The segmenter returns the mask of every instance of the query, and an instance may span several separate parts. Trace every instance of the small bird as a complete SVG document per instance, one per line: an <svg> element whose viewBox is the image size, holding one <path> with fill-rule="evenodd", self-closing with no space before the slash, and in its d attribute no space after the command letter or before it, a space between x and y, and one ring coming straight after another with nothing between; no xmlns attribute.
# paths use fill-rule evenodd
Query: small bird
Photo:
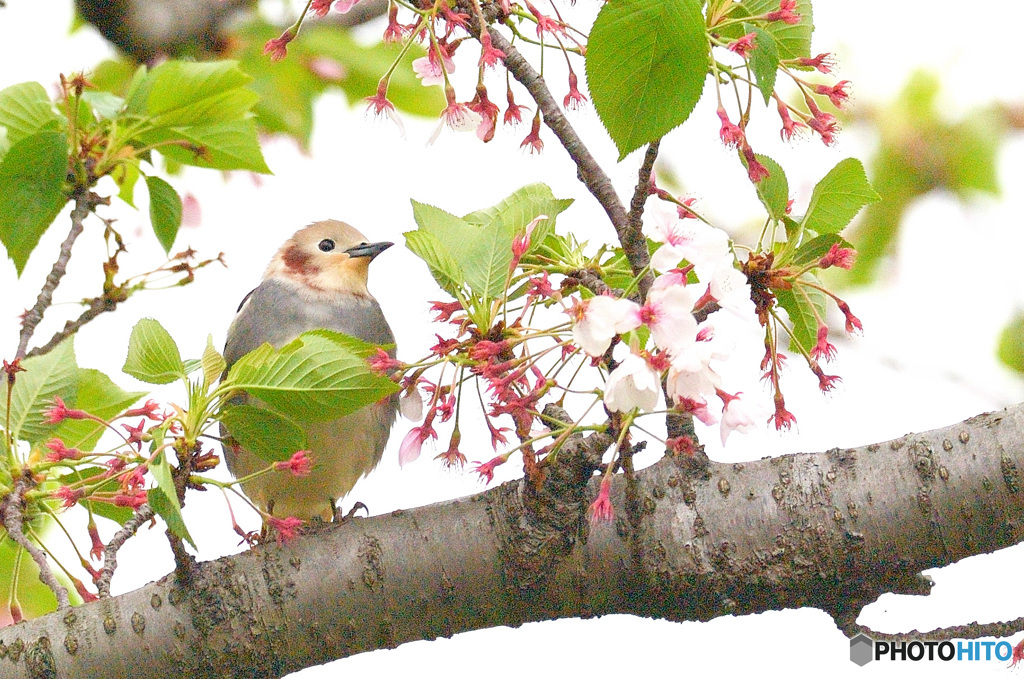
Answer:
<svg viewBox="0 0 1024 679"><path fill-rule="evenodd" d="M286 241L271 261L260 285L244 298L229 329L224 354L228 368L242 356L267 342L278 348L308 330L326 329L345 333L377 345L394 345L394 337L378 303L367 290L368 263L394 243L386 242L371 243L351 225L335 220L324 220L301 229ZM305 424L313 468L308 476L298 478L284 472L267 473L242 484L243 491L260 508L276 517L333 519L336 501L346 495L360 478L374 469L381 459L397 410L397 397L393 396L336 420ZM265 468L268 462L228 441L224 447L228 468L237 479ZM242 396L237 402L245 403L252 397Z"/></svg>

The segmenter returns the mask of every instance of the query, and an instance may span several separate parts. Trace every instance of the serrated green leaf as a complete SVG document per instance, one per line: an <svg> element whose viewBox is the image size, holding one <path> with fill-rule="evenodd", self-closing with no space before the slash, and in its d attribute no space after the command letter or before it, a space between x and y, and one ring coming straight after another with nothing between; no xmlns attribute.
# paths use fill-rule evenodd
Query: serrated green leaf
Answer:
<svg viewBox="0 0 1024 679"><path fill-rule="evenodd" d="M146 175L145 179L149 193L150 203L150 217L154 232L165 253L169 253L173 245L182 220L182 202L180 197L172 186L161 178Z"/></svg>
<svg viewBox="0 0 1024 679"><path fill-rule="evenodd" d="M660 138L686 120L701 96L708 67L709 53L701 2L697 0L617 0L603 5L591 30L585 62L588 85L595 109L619 150L619 159L643 145Z"/></svg>
<svg viewBox="0 0 1024 679"><path fill-rule="evenodd" d="M21 140L43 130L57 127L63 119L55 111L52 103L43 86L35 82L26 82L3 89L0 93L0 126L7 129L7 142L12 146Z"/></svg>
<svg viewBox="0 0 1024 679"><path fill-rule="evenodd" d="M260 150L255 122L251 119L245 119L200 125L159 128L141 135L140 140L148 144L162 144L158 150L166 157L182 164L221 170L247 170L266 174L270 173ZM192 148L185 148L174 143L187 142Z"/></svg>
<svg viewBox="0 0 1024 679"><path fill-rule="evenodd" d="M457 264L440 241L431 233L419 230L404 233L407 248L419 257L427 264L431 274L440 287L454 297L459 297L461 293L462 281L464 277Z"/></svg>
<svg viewBox="0 0 1024 679"><path fill-rule="evenodd" d="M53 405L55 397L59 396L70 407L75 403L79 380L79 371L74 353L73 338L68 338L47 354L26 359L22 362L25 372L18 373L11 395L10 418L10 428L13 439L35 442L51 435L58 425L46 422L45 411ZM0 427L7 421L6 383L0 387Z"/></svg>
<svg viewBox="0 0 1024 679"><path fill-rule="evenodd" d="M823 234L800 246L796 251L793 257L791 264L796 267L802 267L816 261L821 259L831 249L832 245L848 248L852 247L850 243L837 234Z"/></svg>
<svg viewBox="0 0 1024 679"><path fill-rule="evenodd" d="M800 15L800 21L796 24L788 24L782 21L765 22L762 28L776 45L776 52L779 59L792 59L810 56L811 40L813 29L812 0L797 0L794 11ZM757 17L779 9L779 0L745 0L737 5L730 18L749 17ZM722 31L723 36L735 38L741 35L742 28L738 23Z"/></svg>
<svg viewBox="0 0 1024 679"><path fill-rule="evenodd" d="M23 138L13 145L0 163L0 240L6 248L8 256L14 263L19 276L43 234L60 212L67 201L63 188L67 173L68 156L66 136L62 133L46 129Z"/></svg>
<svg viewBox="0 0 1024 679"><path fill-rule="evenodd" d="M178 348L173 339L158 321L147 318L139 321L134 327L130 336L128 354L123 368L124 372L142 381L153 384L166 384L178 379L185 379L186 370Z"/></svg>
<svg viewBox="0 0 1024 679"><path fill-rule="evenodd" d="M222 101L223 95L240 91L253 80L239 68L236 61L191 62L172 60L158 65L149 72L151 82L146 104L146 111L163 124L169 125L190 124L210 121L193 117L193 113L201 113L202 107L196 109L197 104L209 101L221 101L220 105L213 108L204 115L226 116L217 120L223 120L240 116L247 112L255 102L255 98L250 98L249 104L240 109L232 109Z"/></svg>
<svg viewBox="0 0 1024 679"><path fill-rule="evenodd" d="M755 82L767 105L770 101L775 85L779 63L778 45L766 30L758 26L744 23L743 28L744 34L755 33L754 48L750 54L749 62L755 78Z"/></svg>
<svg viewBox="0 0 1024 679"><path fill-rule="evenodd" d="M344 343L333 338L337 333L316 331L304 333L292 342L276 350L269 344L265 344L239 359L230 369L227 380L231 386L249 393L290 418L303 422L327 421L344 416L395 392L399 389L397 384L372 372L364 358L351 351Z"/></svg>
<svg viewBox="0 0 1024 679"><path fill-rule="evenodd" d="M1024 313L1018 312L1003 329L999 338L997 353L999 360L1007 367L1019 373L1024 374Z"/></svg>
<svg viewBox="0 0 1024 679"><path fill-rule="evenodd" d="M793 335L790 339L790 350L793 354L799 351L792 345L795 340L803 349L803 353L809 352L816 345L818 323L816 318L824 318L826 298L824 294L819 290L800 285L800 290L775 290L779 305L787 311L792 327ZM812 276L805 275L805 279L816 282ZM807 293L806 297L802 294L801 290Z"/></svg>
<svg viewBox="0 0 1024 679"><path fill-rule="evenodd" d="M535 183L520 188L494 206L465 215L462 221L479 226L490 225L511 227L515 234L523 233L530 222L540 215L546 215L549 219L538 222L531 235L531 245L527 253L536 250L549 234L554 232L557 216L573 203L575 199L557 199L547 184Z"/></svg>
<svg viewBox="0 0 1024 679"><path fill-rule="evenodd" d="M213 346L212 335L208 335L208 340L201 359L201 364L203 372L204 384L208 387L216 382L226 368L226 364L225 360L219 351Z"/></svg>
<svg viewBox="0 0 1024 679"><path fill-rule="evenodd" d="M275 411L246 404L226 407L218 416L232 437L246 450L269 462L287 460L296 451L309 448L305 430L293 420Z"/></svg>
<svg viewBox="0 0 1024 679"><path fill-rule="evenodd" d="M73 403L74 407L108 421L122 413L142 397L146 395L146 392L129 392L121 389L110 378L100 371L92 369L78 369L77 393ZM68 420L63 421L51 435L60 438L68 447L80 449L87 452L93 450L100 437L106 430L106 425L92 420Z"/></svg>
<svg viewBox="0 0 1024 679"><path fill-rule="evenodd" d="M170 465L165 452L159 452L150 465L150 471L157 485L147 491L147 500L151 507L165 522L170 530L180 538L186 540L194 549L196 546L183 520Z"/></svg>
<svg viewBox="0 0 1024 679"><path fill-rule="evenodd" d="M769 176L759 182L755 185L759 197L771 218L777 222L785 216L789 197L789 189L788 180L782 167L770 157L760 154L755 154L756 159L769 171Z"/></svg>
<svg viewBox="0 0 1024 679"><path fill-rule="evenodd" d="M839 162L814 188L807 211L802 222L802 227L818 234L837 233L846 227L863 206L880 199L870 185L861 162L854 158L848 158Z"/></svg>

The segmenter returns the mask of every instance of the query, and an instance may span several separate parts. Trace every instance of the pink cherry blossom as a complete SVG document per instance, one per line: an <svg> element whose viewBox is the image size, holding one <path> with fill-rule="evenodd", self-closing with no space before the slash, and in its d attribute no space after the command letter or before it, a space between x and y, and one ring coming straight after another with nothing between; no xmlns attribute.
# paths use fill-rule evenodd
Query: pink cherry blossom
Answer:
<svg viewBox="0 0 1024 679"><path fill-rule="evenodd" d="M614 336L634 329L641 324L638 305L629 300L604 296L598 296L576 304L572 311L576 321L572 329L574 343L590 356L599 357L606 352Z"/></svg>
<svg viewBox="0 0 1024 679"><path fill-rule="evenodd" d="M729 254L729 240L726 232L696 220L681 220L676 211L659 208L653 208L647 212L652 215L653 227L650 237L656 242L665 243L651 257L651 266L658 271L668 271L676 267L682 258L697 265L716 261Z"/></svg>
<svg viewBox="0 0 1024 679"><path fill-rule="evenodd" d="M443 61L443 68L441 63L437 58L436 54L433 50L429 56L417 58L412 62L412 66L416 75L420 78L424 86L440 85L444 85L445 82L444 73L453 73L455 69L455 65L451 58L445 55Z"/></svg>
<svg viewBox="0 0 1024 679"><path fill-rule="evenodd" d="M651 367L643 357L630 353L610 374L604 389L604 402L609 410L615 412L627 412L637 408L646 411L651 411L657 406L660 390L660 380L658 372Z"/></svg>
<svg viewBox="0 0 1024 679"><path fill-rule="evenodd" d="M692 314L695 298L690 289L683 285L676 285L650 290L647 303L640 309L640 317L651 330L651 335L657 347L668 353L671 358L691 345L695 340L697 329L697 323Z"/></svg>
<svg viewBox="0 0 1024 679"><path fill-rule="evenodd" d="M756 427L756 422L762 418L762 411L756 404L747 399L740 399L741 391L733 395L718 389L718 395L723 401L722 419L720 424L721 428L721 440L723 447L729 435L733 430L743 433L747 433Z"/></svg>

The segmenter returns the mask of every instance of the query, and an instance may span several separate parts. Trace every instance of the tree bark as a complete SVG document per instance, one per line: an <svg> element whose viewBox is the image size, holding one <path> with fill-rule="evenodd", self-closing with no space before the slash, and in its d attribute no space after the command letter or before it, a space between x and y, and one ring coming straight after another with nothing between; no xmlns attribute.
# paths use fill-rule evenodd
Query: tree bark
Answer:
<svg viewBox="0 0 1024 679"><path fill-rule="evenodd" d="M1024 496L1021 491L1024 462L1024 404L937 430L862 447L784 456L740 464L712 464L702 470L668 457L628 479L618 475L612 488L616 517L611 524L590 524L586 511L597 485L511 482L470 497L337 525L325 525L285 545L267 544L240 555L202 564L186 586L172 575L133 592L0 629L0 674L6 677L272 677L353 654L485 627L567 617L623 613L676 620L707 620L718 616L809 606L830 612L842 629L850 629L860 608L885 591L927 593L920 571L1019 543L1024 537ZM580 478L592 467L561 453L558 460Z"/></svg>

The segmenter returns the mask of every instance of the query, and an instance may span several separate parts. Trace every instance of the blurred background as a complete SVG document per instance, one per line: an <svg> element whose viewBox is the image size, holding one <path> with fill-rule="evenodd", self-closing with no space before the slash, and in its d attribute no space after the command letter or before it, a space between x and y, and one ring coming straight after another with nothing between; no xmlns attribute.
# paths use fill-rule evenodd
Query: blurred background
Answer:
<svg viewBox="0 0 1024 679"><path fill-rule="evenodd" d="M754 148L783 164L797 206L805 206L815 183L841 158L859 157L883 201L870 207L845 235L860 251L855 285L840 292L864 324L863 337L838 335L840 390L822 398L811 375L797 368L785 374L784 389L799 426L782 435L766 429L718 444L717 431L698 431L712 459L729 462L880 441L948 424L1024 400L1024 297L1019 260L1024 247L1024 86L1016 41L1000 32L1022 24L1024 6L1011 0L980 4L817 1L813 53L834 52L837 77L854 83L838 144L828 148L813 138L782 144L774 111L755 110L749 135ZM8 0L0 15L0 88L33 79L54 92L60 75L83 70L99 84L115 84L134 68L126 55L145 60L158 51L230 55L254 76L270 176L184 168L167 178L186 199L186 219L174 250L190 246L206 257L223 252L227 266L203 269L192 286L142 294L87 326L75 340L79 365L101 369L126 389L147 388L121 372L131 328L139 318L154 317L170 330L185 357L199 357L210 333L220 347L232 316L280 244L299 227L320 218L343 218L374 239L401 242L413 227L410 198L461 214L493 204L522 185L543 180L558 197L577 199L558 224L595 243L615 238L602 210L576 179L571 161L546 129L544 153L532 156L519 148L530 127L500 128L491 143L446 129L428 146L444 97L400 68L390 91L405 127L366 115L362 98L372 93L392 54L377 46L386 22L379 16L348 30L335 21L315 22L290 46L288 59L274 64L260 52L302 9L297 2L174 3L79 2L84 22L70 2L34 3ZM906 663L857 667L848 661L848 641L821 611L801 610L683 624L615 616L486 630L362 655L292 676L415 672L419 676L554 674L749 672L784 666L798 672L947 675L964 669L956 663ZM859 622L886 632L1012 619L1024 614L1024 597L1014 585L1024 563L1024 548L1017 547L928 572L937 583L930 597L884 596L865 610ZM696 197L701 211L740 243L755 241L764 216L736 155L720 145L713 98L704 97L687 123L664 138L658 167L659 181L679 194ZM427 302L445 298L419 259L398 246L374 261L370 286L396 331L399 357L414 361L434 343ZM359 499L376 515L479 491L476 474L444 472L427 449L421 459L399 471L396 449L411 423L399 420L380 468L358 484L344 505ZM0 260L0 346L16 347L19 314L32 304L70 223L65 212L46 235L19 280L9 260ZM105 250L98 221L88 223L54 307L36 336L41 341L78 313L77 300L99 294ZM219 493L192 494L184 511L204 560L241 551ZM123 273L148 271L165 259L149 227L146 195L137 195L138 212L115 199L100 214L114 218L129 247L121 261ZM170 571L173 563L161 528L143 531L122 550L113 591L129 591ZM592 108L570 113L570 120L628 201L642 153L621 161ZM756 367L764 350L755 334L724 369L726 384L770 402ZM469 48L455 56L454 84L462 101L473 94L476 54ZM463 426L463 449L471 461L492 458L487 432ZM544 69L556 99L566 92L565 64L548 58ZM581 0L566 15L575 25L588 26L599 5ZM181 30L163 30L181 11L199 37L180 41ZM234 503L240 523L255 530L260 520ZM502 101L503 76L491 75L491 99ZM1003 663L972 663L973 672L1004 672ZM496 482L520 475L516 464L499 467ZM153 395L172 402L184 397L172 388ZM373 0L363 0L355 16L373 15ZM115 529L100 525L105 540Z"/></svg>

